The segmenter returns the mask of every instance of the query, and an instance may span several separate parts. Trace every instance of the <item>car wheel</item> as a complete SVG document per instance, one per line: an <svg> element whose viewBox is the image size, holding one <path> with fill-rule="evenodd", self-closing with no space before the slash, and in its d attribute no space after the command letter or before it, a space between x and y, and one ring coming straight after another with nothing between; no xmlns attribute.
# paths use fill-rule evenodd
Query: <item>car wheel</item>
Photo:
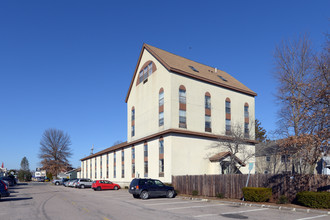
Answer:
<svg viewBox="0 0 330 220"><path fill-rule="evenodd" d="M118 190L118 187L116 186L115 185L114 190Z"/></svg>
<svg viewBox="0 0 330 220"><path fill-rule="evenodd" d="M59 182L57 182L54 184L58 186L59 184Z"/></svg>
<svg viewBox="0 0 330 220"><path fill-rule="evenodd" d="M149 198L149 194L148 191L142 191L140 195L140 198L144 200L148 199Z"/></svg>
<svg viewBox="0 0 330 220"><path fill-rule="evenodd" d="M166 194L166 197L169 198L173 198L174 196L174 190L168 190Z"/></svg>
<svg viewBox="0 0 330 220"><path fill-rule="evenodd" d="M80 188L83 189L86 187L83 185L81 185Z"/></svg>
<svg viewBox="0 0 330 220"><path fill-rule="evenodd" d="M139 195L133 194L134 199L135 198L139 198Z"/></svg>
<svg viewBox="0 0 330 220"><path fill-rule="evenodd" d="M97 187L96 189L97 191L101 191L101 187Z"/></svg>

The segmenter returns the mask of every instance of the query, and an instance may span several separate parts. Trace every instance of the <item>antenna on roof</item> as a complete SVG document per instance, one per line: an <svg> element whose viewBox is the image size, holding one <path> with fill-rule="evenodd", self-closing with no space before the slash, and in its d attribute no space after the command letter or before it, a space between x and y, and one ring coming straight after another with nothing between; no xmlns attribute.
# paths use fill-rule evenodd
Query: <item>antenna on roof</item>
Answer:
<svg viewBox="0 0 330 220"><path fill-rule="evenodd" d="M93 154L94 146L93 144L91 150L91 156Z"/></svg>

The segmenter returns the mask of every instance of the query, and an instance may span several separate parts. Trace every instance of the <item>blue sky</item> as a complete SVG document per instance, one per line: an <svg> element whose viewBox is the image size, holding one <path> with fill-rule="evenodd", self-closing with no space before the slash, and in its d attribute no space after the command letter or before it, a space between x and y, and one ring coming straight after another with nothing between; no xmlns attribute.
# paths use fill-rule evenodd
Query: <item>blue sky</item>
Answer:
<svg viewBox="0 0 330 220"><path fill-rule="evenodd" d="M267 131L275 130L276 126L276 114L278 107L275 102L276 84L273 75L273 54L275 46L283 40L296 38L301 34L308 33L315 49L319 50L326 39L324 35L329 29L329 15L330 1L323 0L315 1L179 1L127 1L39 0L0 0L0 161L8 168L19 168L21 160L25 155L30 163L30 169L35 169L40 161L38 157L41 137L45 129L54 128L63 130L71 136L73 156L70 160L74 167L80 166L80 159L88 155L93 144L96 151L112 146L115 141L126 141L126 106L125 99L143 42L176 54L228 72L258 94L256 98L256 116Z"/></svg>

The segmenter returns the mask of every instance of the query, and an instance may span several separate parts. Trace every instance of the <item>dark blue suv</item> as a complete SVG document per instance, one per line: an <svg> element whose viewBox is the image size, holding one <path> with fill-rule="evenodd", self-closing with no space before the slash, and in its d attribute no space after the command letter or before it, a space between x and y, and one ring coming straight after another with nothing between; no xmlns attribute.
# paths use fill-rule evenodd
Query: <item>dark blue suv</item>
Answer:
<svg viewBox="0 0 330 220"><path fill-rule="evenodd" d="M147 199L151 197L157 197L166 196L167 198L171 198L175 197L175 192L173 187L164 185L160 180L154 179L136 178L131 181L129 188L129 191L133 196L135 198Z"/></svg>

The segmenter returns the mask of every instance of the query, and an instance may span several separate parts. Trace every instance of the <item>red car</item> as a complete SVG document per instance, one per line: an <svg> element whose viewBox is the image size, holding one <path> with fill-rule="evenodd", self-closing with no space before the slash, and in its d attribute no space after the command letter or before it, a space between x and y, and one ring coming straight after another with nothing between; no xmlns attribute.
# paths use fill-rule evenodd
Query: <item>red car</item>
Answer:
<svg viewBox="0 0 330 220"><path fill-rule="evenodd" d="M97 181L93 181L92 185L92 189L99 191L102 190L108 189L112 189L116 190L120 189L120 186L117 184L110 182L112 181L104 180L95 180Z"/></svg>

